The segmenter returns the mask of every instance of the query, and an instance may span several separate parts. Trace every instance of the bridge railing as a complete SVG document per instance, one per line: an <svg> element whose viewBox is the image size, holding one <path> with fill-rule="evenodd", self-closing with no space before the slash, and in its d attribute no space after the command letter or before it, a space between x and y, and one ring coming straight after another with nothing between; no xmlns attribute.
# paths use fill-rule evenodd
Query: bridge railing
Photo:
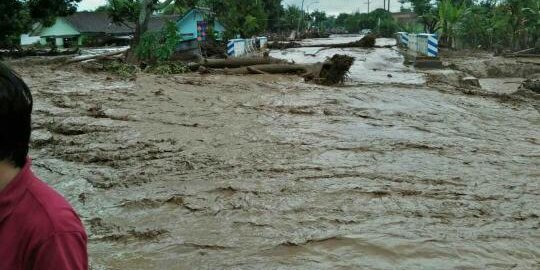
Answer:
<svg viewBox="0 0 540 270"><path fill-rule="evenodd" d="M267 47L267 37L256 37L258 38L246 39L232 39L228 41L227 48L227 55L230 57L239 57L248 55L254 53L259 50Z"/></svg>
<svg viewBox="0 0 540 270"><path fill-rule="evenodd" d="M436 34L427 34L425 33L415 34L403 32L396 33L396 38L401 46L405 47L412 51L413 53L418 54L425 56L432 57L439 57L439 51L438 38Z"/></svg>

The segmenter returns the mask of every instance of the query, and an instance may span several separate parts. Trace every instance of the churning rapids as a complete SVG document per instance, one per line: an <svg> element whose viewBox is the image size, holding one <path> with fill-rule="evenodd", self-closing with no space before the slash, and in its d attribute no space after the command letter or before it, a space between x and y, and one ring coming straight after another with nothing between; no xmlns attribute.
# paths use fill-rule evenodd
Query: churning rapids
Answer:
<svg viewBox="0 0 540 270"><path fill-rule="evenodd" d="M103 73L86 72L76 65L52 71L37 59L12 60L11 64L29 83L36 98L32 155L36 172L65 195L79 212L89 233L92 269L540 269L540 115L532 101L508 101L481 95L467 95L450 87L430 86L425 74L403 65L400 53L393 48L321 50L300 48L273 52L273 56L310 63L337 52L350 54L357 59L346 86L327 87L304 83L296 76L255 75L251 76L203 75L196 74L168 76L141 74L133 81L122 80Z"/></svg>

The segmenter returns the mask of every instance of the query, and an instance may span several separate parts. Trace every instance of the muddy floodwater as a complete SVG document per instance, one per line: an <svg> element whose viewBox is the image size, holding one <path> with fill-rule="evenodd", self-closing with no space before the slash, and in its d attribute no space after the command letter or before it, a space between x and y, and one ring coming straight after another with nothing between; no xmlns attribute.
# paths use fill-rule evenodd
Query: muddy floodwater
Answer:
<svg viewBox="0 0 540 270"><path fill-rule="evenodd" d="M55 69L31 58L11 62L32 88L35 98L34 132L31 155L36 172L65 195L81 215L89 234L92 269L540 269L540 116L536 99L503 99L492 96L466 94L449 86L428 84L425 73L403 65L401 53L391 48L370 49L343 49L357 58L349 81L342 87L327 87L304 83L300 77L263 75L239 76L189 74L168 76L141 74L134 80L123 80L106 73L89 73L76 65ZM306 48L271 53L300 62L309 62L322 56L305 56ZM319 53L328 56L338 51L324 50ZM484 85L497 84L484 79Z"/></svg>

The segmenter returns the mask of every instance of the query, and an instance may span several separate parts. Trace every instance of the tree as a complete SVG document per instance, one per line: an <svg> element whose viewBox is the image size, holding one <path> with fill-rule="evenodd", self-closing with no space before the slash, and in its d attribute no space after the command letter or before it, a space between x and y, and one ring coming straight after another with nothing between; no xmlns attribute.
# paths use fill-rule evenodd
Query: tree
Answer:
<svg viewBox="0 0 540 270"><path fill-rule="evenodd" d="M439 24L443 39L450 35L453 41L459 38L462 45L476 48L480 47L488 49L498 49L509 48L516 49L533 47L538 41L540 33L540 1L536 0L505 0L461 1L455 0L447 3L446 0L439 4L439 12L441 21ZM467 5L466 11L461 12L458 20L456 17L455 9L463 6L461 5ZM454 21L449 23L449 18ZM452 4L452 6L446 6Z"/></svg>
<svg viewBox="0 0 540 270"><path fill-rule="evenodd" d="M135 26L135 31L133 39L131 40L130 49L127 56L127 62L134 64L140 61L139 55L136 52L137 48L140 44L143 36L147 31L150 18L153 13L164 10L172 4L176 0L165 0L165 2L161 3L157 0L109 0L109 14L113 21L126 24L129 23Z"/></svg>
<svg viewBox="0 0 540 270"><path fill-rule="evenodd" d="M334 27L340 27L345 28L348 32L353 33L357 33L364 29L370 29L379 34L386 37L391 37L398 29L398 27L392 16L390 12L381 8L373 11L369 13L359 13L357 12L353 14L339 14L336 20L335 19Z"/></svg>
<svg viewBox="0 0 540 270"><path fill-rule="evenodd" d="M344 26L345 24L346 19L350 16L352 15L345 13L341 13L337 16L336 21L336 25L340 26Z"/></svg>
<svg viewBox="0 0 540 270"><path fill-rule="evenodd" d="M30 16L25 8L23 3L16 0L5 0L0 3L0 47L13 47L15 43L17 36L29 30L29 26ZM9 10L11 12L5 12Z"/></svg>
<svg viewBox="0 0 540 270"><path fill-rule="evenodd" d="M467 11L464 1L460 4L455 3L451 0L443 0L439 3L438 10L439 17L438 20L438 27L442 33L442 38L449 45L453 48L455 48L455 37L458 25L458 24Z"/></svg>
<svg viewBox="0 0 540 270"><path fill-rule="evenodd" d="M297 29L296 28L298 24L298 18L302 17L302 13L301 8L295 5L289 5L284 11L284 13L280 21L281 28L289 30ZM303 21L301 27L305 27L305 21Z"/></svg>
<svg viewBox="0 0 540 270"><path fill-rule="evenodd" d="M263 8L265 12L268 19L267 29L270 31L278 31L280 27L280 19L283 15L284 13L284 9L282 5L282 0L263 0Z"/></svg>
<svg viewBox="0 0 540 270"><path fill-rule="evenodd" d="M216 11L218 18L227 26L227 36L232 37L236 34L239 34L244 37L250 37L266 30L267 24L267 15L263 5L263 1L226 0L224 0L222 9Z"/></svg>
<svg viewBox="0 0 540 270"><path fill-rule="evenodd" d="M50 26L55 20L56 16L66 16L76 11L77 4L81 0L33 0L29 1L25 0L0 0L0 46L13 48L18 46L19 35L29 31L33 23L38 22L46 26Z"/></svg>
<svg viewBox="0 0 540 270"><path fill-rule="evenodd" d="M324 22L323 23L322 30L324 31L335 30L337 25L336 24L336 16L328 16Z"/></svg>
<svg viewBox="0 0 540 270"><path fill-rule="evenodd" d="M109 5L106 4L104 5L99 6L93 11L98 12L108 12L110 8Z"/></svg>
<svg viewBox="0 0 540 270"><path fill-rule="evenodd" d="M512 30L512 47L515 49L526 46L525 45L528 33L528 24L527 19L525 13L528 7L532 7L535 0L506 0L503 6L509 16L509 24ZM538 3L538 0L535 1Z"/></svg>
<svg viewBox="0 0 540 270"><path fill-rule="evenodd" d="M173 54L180 39L179 35L177 33L176 24L170 21L166 23L166 24L163 30L158 32L148 32L144 33L141 39L141 44L136 48L136 52L138 56L152 64L157 62L164 61L168 60Z"/></svg>
<svg viewBox="0 0 540 270"><path fill-rule="evenodd" d="M194 8L198 6L204 6L206 1L194 0L177 0L172 4L165 7L162 11L163 14L170 15L176 14L181 15L188 11L189 9Z"/></svg>
<svg viewBox="0 0 540 270"><path fill-rule="evenodd" d="M436 31L437 19L438 17L436 11L436 7L431 0L407 0L412 4L413 10L419 17L424 26L424 29L426 32L433 33Z"/></svg>
<svg viewBox="0 0 540 270"><path fill-rule="evenodd" d="M531 3L529 7L524 8L523 11L525 15L527 22L528 27L529 25L532 41L531 39L531 43L535 46L540 49L540 1L536 1L536 3Z"/></svg>
<svg viewBox="0 0 540 270"><path fill-rule="evenodd" d="M325 25L324 24L328 18L327 17L326 13L324 11L320 11L316 10L317 11L312 12L310 17L313 19L313 25L320 30L324 30L325 29Z"/></svg>

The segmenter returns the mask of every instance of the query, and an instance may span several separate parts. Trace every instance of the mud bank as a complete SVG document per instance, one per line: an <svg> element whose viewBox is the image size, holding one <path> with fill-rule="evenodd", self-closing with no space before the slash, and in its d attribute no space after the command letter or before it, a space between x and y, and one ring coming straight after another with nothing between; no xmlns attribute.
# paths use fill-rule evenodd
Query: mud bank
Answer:
<svg viewBox="0 0 540 270"><path fill-rule="evenodd" d="M143 74L133 81L124 81L102 73L86 73L76 66L50 71L48 67L25 60L11 62L33 89L36 104L32 155L37 173L62 192L79 211L90 235L92 269L535 269L540 267L540 212L537 206L540 199L540 115L530 101L504 102L496 98L470 95L417 82L425 76L400 66L399 71L414 79L414 83L384 81L382 74L392 73L383 68L375 79L340 87L327 87L305 84L298 77L261 75L249 76L187 75L166 77ZM360 52L368 58L386 48Z"/></svg>

